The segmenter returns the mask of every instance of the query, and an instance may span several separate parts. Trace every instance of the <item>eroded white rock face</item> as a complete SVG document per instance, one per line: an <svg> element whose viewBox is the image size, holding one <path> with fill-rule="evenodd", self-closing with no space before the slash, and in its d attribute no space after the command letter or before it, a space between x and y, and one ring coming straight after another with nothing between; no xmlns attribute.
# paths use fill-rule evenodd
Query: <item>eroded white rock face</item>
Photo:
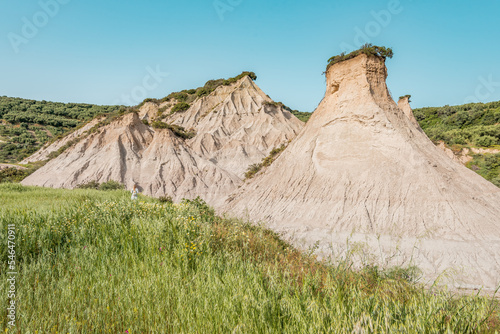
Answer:
<svg viewBox="0 0 500 334"><path fill-rule="evenodd" d="M420 126L413 113L413 111L410 105L409 97L407 96L403 96L405 97L400 98L398 102L398 106L403 112L418 129L421 129Z"/></svg>
<svg viewBox="0 0 500 334"><path fill-rule="evenodd" d="M144 124L142 120L151 121L157 117L159 108L166 107L165 114L168 114L174 103L144 104L138 114L128 114L90 134L83 133L92 127L92 123L66 138L36 153L32 159L44 156L62 146L71 139L81 136L81 140L23 181L22 184L61 188L72 188L91 181L103 182L114 180L123 183L130 189L136 183L144 194L155 196L171 196L175 201L200 196L213 206L221 205L227 196L243 183L243 175L249 165L259 162L273 149L295 137L304 124L283 108L265 104L272 101L246 76L233 85L220 87L213 93L194 102L189 110L169 116L164 120L196 131L196 136L188 140L179 139L169 129L155 129Z"/></svg>
<svg viewBox="0 0 500 334"><path fill-rule="evenodd" d="M355 245L364 259L387 265L416 265L423 270L427 279L433 280L444 272L453 272L453 283L468 287L472 285L494 288L500 283L500 189L465 167L451 159L431 142L410 117L392 100L386 86L386 68L383 59L363 55L332 66L327 72L327 89L325 97L304 128L275 162L264 172L232 194L220 211L266 223L272 228L290 238L297 246L308 247L318 242L320 254L338 256L344 254Z"/></svg>
<svg viewBox="0 0 500 334"><path fill-rule="evenodd" d="M167 118L167 122L182 126L187 129L194 129L198 135L188 141L188 145L194 152L215 163L222 168L242 178L249 165L259 163L273 149L294 138L305 124L299 120L288 111L279 106L270 105L273 101L248 77L243 77L236 86L221 86L209 96L195 101L192 107L184 113L177 113Z"/></svg>

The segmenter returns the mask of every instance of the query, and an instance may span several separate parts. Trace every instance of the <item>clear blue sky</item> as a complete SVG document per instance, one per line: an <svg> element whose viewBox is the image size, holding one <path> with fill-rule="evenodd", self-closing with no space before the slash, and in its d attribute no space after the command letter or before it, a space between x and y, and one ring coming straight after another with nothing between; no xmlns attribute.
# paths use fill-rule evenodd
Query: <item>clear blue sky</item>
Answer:
<svg viewBox="0 0 500 334"><path fill-rule="evenodd" d="M122 95L142 96L146 90L148 97L162 97L173 91L201 86L209 79L234 76L245 70L256 71L258 85L276 101L282 101L294 109L313 111L323 96L325 89L324 69L328 58L339 53L348 45L355 47L365 40L377 45L391 46L396 56L387 62L389 73L388 83L393 96L412 94L414 107L462 104L467 98L483 102L500 100L500 26L499 22L500 0L468 1L424 0L359 1L209 0L171 1L60 0L24 1L5 0L0 3L0 95L54 101L112 104L123 100ZM148 77L148 71L158 69L169 76Z"/></svg>

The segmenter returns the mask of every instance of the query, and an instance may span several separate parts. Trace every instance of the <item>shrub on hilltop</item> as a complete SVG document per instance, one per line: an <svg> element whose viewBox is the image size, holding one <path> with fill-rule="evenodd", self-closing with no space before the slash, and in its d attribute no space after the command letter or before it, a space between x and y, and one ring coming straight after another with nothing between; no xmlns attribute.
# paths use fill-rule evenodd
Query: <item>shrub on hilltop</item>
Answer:
<svg viewBox="0 0 500 334"><path fill-rule="evenodd" d="M400 95L399 100L403 99L408 98L408 101L411 102L410 98L411 100L411 95L407 94L408 95L401 96Z"/></svg>
<svg viewBox="0 0 500 334"><path fill-rule="evenodd" d="M361 54L365 54L369 56L375 56L380 57L384 59L393 57L393 52L392 48L388 48L381 46L375 46L369 43L367 43L359 49L348 54L344 52L339 55L329 58L328 63L327 70L333 65L356 57Z"/></svg>

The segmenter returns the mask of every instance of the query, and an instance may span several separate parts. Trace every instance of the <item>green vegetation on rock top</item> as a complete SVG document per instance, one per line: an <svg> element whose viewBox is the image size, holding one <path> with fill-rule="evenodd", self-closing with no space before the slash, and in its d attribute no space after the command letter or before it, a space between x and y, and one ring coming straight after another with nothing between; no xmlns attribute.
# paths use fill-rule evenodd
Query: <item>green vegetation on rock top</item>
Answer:
<svg viewBox="0 0 500 334"><path fill-rule="evenodd" d="M175 99L179 103L185 103L190 104L198 98L208 95L214 91L219 87L223 85L228 86L247 76L255 81L257 78L256 73L246 71L237 76L227 79L223 79L211 80L207 81L203 87L199 87L195 89L188 89L177 92L170 93L170 94L162 99L156 99L148 98L143 101L138 107L142 106L144 103L149 102L159 104L163 102L167 102Z"/></svg>
<svg viewBox="0 0 500 334"><path fill-rule="evenodd" d="M409 102L411 102L410 99L411 99L411 95L407 94L408 95L400 96L399 98L400 100L406 98L408 98Z"/></svg>
<svg viewBox="0 0 500 334"><path fill-rule="evenodd" d="M384 59L393 57L393 49L380 46L375 46L368 43L364 45L359 49L354 51L348 54L342 53L339 55L332 57L328 60L327 70L333 65L356 57L361 54L364 54L370 56L375 56L380 57Z"/></svg>

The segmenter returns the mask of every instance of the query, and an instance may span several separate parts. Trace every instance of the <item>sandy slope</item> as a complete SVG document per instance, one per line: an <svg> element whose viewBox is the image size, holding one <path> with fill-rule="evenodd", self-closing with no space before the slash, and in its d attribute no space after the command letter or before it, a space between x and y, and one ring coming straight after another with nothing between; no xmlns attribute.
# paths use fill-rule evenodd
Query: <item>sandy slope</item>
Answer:
<svg viewBox="0 0 500 334"><path fill-rule="evenodd" d="M453 160L433 144L406 113L398 107L389 94L385 82L387 72L383 59L363 55L335 65L327 71L327 89L325 97L305 127L277 160L263 173L234 193L220 210L238 216L265 222L272 228L282 233L303 248L318 243L320 254L337 256L352 252L358 264L365 262L377 262L384 265L417 265L424 271L426 279L433 280L444 272L454 274L445 280L462 287L481 286L494 289L500 282L500 189Z"/></svg>

